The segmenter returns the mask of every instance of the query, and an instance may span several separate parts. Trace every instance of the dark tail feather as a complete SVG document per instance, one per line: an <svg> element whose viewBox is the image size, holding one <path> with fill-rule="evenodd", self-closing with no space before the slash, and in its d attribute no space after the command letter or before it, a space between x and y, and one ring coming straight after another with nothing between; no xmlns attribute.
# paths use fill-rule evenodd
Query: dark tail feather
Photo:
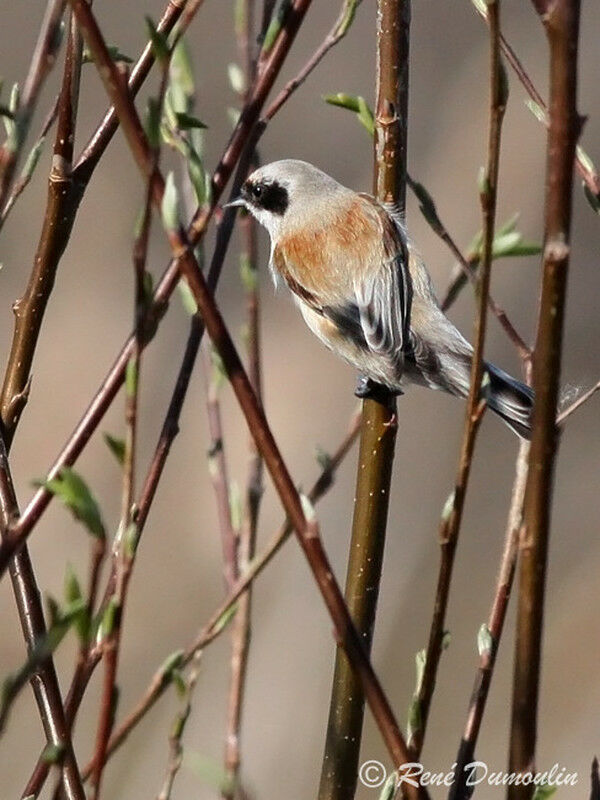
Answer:
<svg viewBox="0 0 600 800"><path fill-rule="evenodd" d="M487 362L486 367L490 382L488 389L484 390L488 406L519 436L528 440L531 438L531 418L534 396L533 392L529 387L513 378L502 370Z"/></svg>

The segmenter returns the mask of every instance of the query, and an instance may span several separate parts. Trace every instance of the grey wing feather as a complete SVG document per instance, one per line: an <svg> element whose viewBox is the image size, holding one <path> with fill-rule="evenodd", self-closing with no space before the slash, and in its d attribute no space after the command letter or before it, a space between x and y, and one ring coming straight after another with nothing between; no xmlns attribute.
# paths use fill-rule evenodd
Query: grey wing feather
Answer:
<svg viewBox="0 0 600 800"><path fill-rule="evenodd" d="M386 254L390 257L377 270L373 270L359 282L355 283L355 291L361 324L367 344L372 351L396 359L400 358L402 350L409 347L410 313L412 294L411 280L408 271L408 254L403 230L393 215L388 215L390 227L384 236Z"/></svg>

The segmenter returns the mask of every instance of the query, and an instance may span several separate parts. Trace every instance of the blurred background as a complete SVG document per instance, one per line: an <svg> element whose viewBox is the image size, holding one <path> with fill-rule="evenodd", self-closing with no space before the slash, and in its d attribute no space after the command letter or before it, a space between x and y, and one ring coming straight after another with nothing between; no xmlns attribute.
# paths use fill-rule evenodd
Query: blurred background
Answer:
<svg viewBox="0 0 600 800"><path fill-rule="evenodd" d="M131 252L134 222L144 194L142 184L119 132L87 191L51 297L35 361L31 394L10 458L22 506L32 494L32 481L43 476L100 383L131 326L133 279ZM598 614L600 587L599 397L574 414L563 435L557 469L545 625L538 768L558 763L581 777L577 789L560 789L560 797L587 796L590 761L599 748ZM252 640L242 742L242 779L250 797L314 798L318 786L334 654L331 624L296 542L291 540L255 585ZM183 412L182 423L141 543L126 613L119 674L120 716L129 709L165 656L189 642L223 596L220 542L205 455L208 441L202 375L196 370ZM437 532L440 512L454 481L465 406L448 396L413 388L401 400L387 546L373 660L403 725L415 682L414 655L427 641L438 561ZM441 3L425 0L412 4L409 170L434 195L440 216L458 243L465 247L481 225L476 176L486 157L488 31L467 0ZM455 759L477 662L476 634L488 615L501 551L517 447L516 437L489 415L482 425L467 501L447 621L452 643L443 655L423 759L429 769L447 771ZM308 331L286 293L274 294L267 271L267 236L260 231L265 405L271 424L295 480L307 488L318 474L315 445L334 451L356 406L353 371L324 350ZM356 190L371 190L371 141L351 113L324 105L323 94L342 91L374 100L375 2L364 0L351 31L272 122L259 147L263 162L289 156L309 160ZM600 377L598 249L600 222L586 202L577 179L563 372L564 387L587 388ZM499 222L520 210L520 228L530 241L542 239L545 153L545 132L524 105L524 92L510 72L511 93L502 142ZM196 113L207 125L207 167L214 167L231 129L226 108L237 103L227 80L227 64L237 58L230 1L206 0L189 34L199 88ZM221 764L229 672L230 641L226 633L204 653L185 744L186 756L173 796L211 798L216 792L198 773L197 763ZM181 702L171 689L106 767L104 796L126 799L155 796L163 782L171 722ZM0 243L0 350L4 364L12 336L11 304L25 288L41 224L50 154L46 149L32 185L10 216ZM186 315L177 296L142 362L140 478L153 451L187 336ZM41 589L60 598L67 560L83 578L87 573L88 537L55 502L29 541ZM29 688L21 694L0 744L1 798L19 797L44 740ZM494 770L506 769L515 604L510 609L477 753ZM492 292L527 340L534 334L540 264L537 257L496 262ZM581 143L600 164L599 122L600 8L590 1L582 10L579 111L589 116ZM0 69L6 85L23 80L45 3L0 1L2 54ZM318 511L323 536L339 580L344 580L357 458L354 450ZM547 96L547 48L543 29L530 3L504 0L502 28L543 95ZM160 0L137 3L98 3L96 11L108 41L133 57L145 42L144 12L159 18ZM116 527L120 505L120 473L100 435L95 435L77 465L99 499L109 529ZM338 12L337 2L314 2L277 86L292 77L323 38ZM9 581L0 584L0 675L20 666L25 652ZM440 294L454 262L409 198L408 227L424 255ZM222 392L230 475L245 486L248 431L227 386ZM234 241L218 291L224 314L240 345L244 308ZM96 125L106 100L93 66L84 67L77 152ZM75 744L81 764L88 760L95 731L100 669L79 715ZM492 317L486 355L517 375L519 363L510 342ZM268 478L260 517L259 550L282 520L281 511ZM368 712L362 758L390 762ZM71 634L55 654L63 691L68 687L76 646ZM465 335L471 336L474 304L468 289L450 313ZM148 267L158 277L168 254L156 225ZM122 435L124 402L121 395L99 429ZM57 90L63 53L39 105L40 122ZM376 798L376 790L360 788L358 798Z"/></svg>

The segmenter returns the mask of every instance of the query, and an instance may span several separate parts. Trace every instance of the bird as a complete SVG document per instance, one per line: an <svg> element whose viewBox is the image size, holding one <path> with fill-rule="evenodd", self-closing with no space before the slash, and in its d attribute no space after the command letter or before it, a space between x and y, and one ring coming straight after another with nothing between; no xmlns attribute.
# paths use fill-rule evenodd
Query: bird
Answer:
<svg viewBox="0 0 600 800"><path fill-rule="evenodd" d="M406 233L404 220L394 205L381 203L372 196L349 189L313 165L297 159L284 159L261 166L250 174L229 206L245 208L269 233L271 246L269 264L275 285L287 285L308 327L326 346L360 372L356 392L359 397L376 396L383 389L401 395L407 384L416 384L464 398L469 394L473 348L439 307L425 263ZM530 439L533 402L533 390L494 365L484 361L481 394L487 405L521 438Z"/></svg>

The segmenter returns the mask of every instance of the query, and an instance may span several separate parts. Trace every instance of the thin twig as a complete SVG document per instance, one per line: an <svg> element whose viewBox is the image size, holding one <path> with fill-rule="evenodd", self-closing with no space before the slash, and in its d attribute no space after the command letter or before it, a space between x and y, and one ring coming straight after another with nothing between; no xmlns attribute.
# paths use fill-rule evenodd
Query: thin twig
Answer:
<svg viewBox="0 0 600 800"><path fill-rule="evenodd" d="M16 301L13 307L15 318L15 329L0 399L0 413L4 427L6 443L9 448L21 414L27 401L31 368L46 306L53 288L57 265L70 235L73 205L76 201L71 169L81 65L81 40L75 26L71 23L58 109L58 122L48 186L48 196L43 225L31 274L23 297Z"/></svg>
<svg viewBox="0 0 600 800"><path fill-rule="evenodd" d="M495 223L501 129L506 100L499 46L500 22L499 0L491 0L487 3L490 26L490 93L488 154L487 165L481 179L480 196L483 218L483 245L478 290L478 307L475 324L475 339L465 423L455 487L442 516L439 535L441 555L434 610L422 679L417 694L419 711L411 742L413 754L418 759L422 748L443 645L444 627L454 562L477 434L486 402L481 399L484 368L483 358L486 328L486 315L489 290Z"/></svg>
<svg viewBox="0 0 600 800"><path fill-rule="evenodd" d="M505 37L501 34L501 47L507 61L510 65L529 96L542 110L547 113L547 105L531 79L525 68L512 47ZM580 153L576 148L575 155L575 166L585 184L596 199L600 200L600 177L593 167L582 158ZM544 1L533 0L533 4L542 17L546 5ZM486 18L480 5L475 5L476 9L484 19Z"/></svg>
<svg viewBox="0 0 600 800"><path fill-rule="evenodd" d="M48 655L41 663L30 680L44 730L47 743L61 755L61 780L68 800L85 800L85 795L65 715L59 684L52 656ZM38 586L28 549L24 547L10 563L10 575L20 620L29 655L35 652L37 643L44 638L47 632ZM0 532L3 536L10 522L19 517L19 510L8 459L8 449L0 425Z"/></svg>
<svg viewBox="0 0 600 800"><path fill-rule="evenodd" d="M218 521L222 547L225 588L230 588L237 579L237 536L232 524L230 504L230 488L227 462L225 454L219 395L219 385L222 379L218 366L213 365L213 350L211 344L205 341L202 347L206 390L206 406L210 441L208 449L208 471L215 495Z"/></svg>
<svg viewBox="0 0 600 800"><path fill-rule="evenodd" d="M545 224L542 288L538 327L533 359L533 386L535 393L532 436L523 525L519 544L521 558L511 725L509 772L523 773L535 770L538 706L546 573L554 471L558 442L556 411L559 393L563 331L569 259L573 182L573 160L582 122L577 111L577 67L580 0L535 0L534 5L542 16L550 46L550 101L546 185ZM509 800L530 800L534 786L512 784L508 791Z"/></svg>
<svg viewBox="0 0 600 800"><path fill-rule="evenodd" d="M296 76L285 85L270 106L264 118L271 119L285 102L291 93L301 86L330 50L344 38L349 29L351 21L350 15L354 15L357 7L363 0L343 0L341 9L338 16L331 29L321 44L306 63Z"/></svg>
<svg viewBox="0 0 600 800"><path fill-rule="evenodd" d="M518 537L522 521L524 497L528 466L529 442L522 440L517 458L512 494L506 529L504 547L494 597L480 651L480 659L468 709L467 721L456 759L455 779L449 793L448 800L468 800L472 791L471 787L465 786L468 775L467 765L474 760L475 749L490 687L507 611L515 572L518 549Z"/></svg>
<svg viewBox="0 0 600 800"><path fill-rule="evenodd" d="M10 190L11 184L20 153L24 144L43 83L54 65L61 39L60 28L66 0L49 0L47 5L27 76L23 87L23 91L14 122L14 134L10 136L0 149L0 209L4 209Z"/></svg>
<svg viewBox="0 0 600 800"><path fill-rule="evenodd" d="M556 421L556 424L560 426L565 422L568 417L577 410L593 396L597 392L600 390L600 380L596 384L582 394L570 405L558 414Z"/></svg>
<svg viewBox="0 0 600 800"><path fill-rule="evenodd" d="M20 176L14 183L5 204L0 213L0 230L1 230L9 214L20 196L28 185L33 175L34 168L45 141L47 134L54 123L56 119L58 111L59 96L57 96L45 119L38 136L31 150L25 166Z"/></svg>
<svg viewBox="0 0 600 800"><path fill-rule="evenodd" d="M224 779L221 794L223 800L234 800L238 788L241 762L241 731L251 633L252 584L238 599L236 614L231 627L231 662L224 754ZM246 321L245 333L249 379L258 399L262 404L260 332L259 282L257 266L257 251L256 222L250 214L244 214L241 220L240 272L245 291ZM263 460L253 440L249 437L249 462L242 516L236 548L235 579L246 572L251 561L254 557L260 504L263 491ZM246 87L251 87L256 77L257 52L253 45L255 9L255 0L244 0L242 6L243 18L236 30L239 56L244 70ZM245 89L240 98L242 105L247 102L249 89ZM256 167L258 158L255 152L251 161L252 168Z"/></svg>

